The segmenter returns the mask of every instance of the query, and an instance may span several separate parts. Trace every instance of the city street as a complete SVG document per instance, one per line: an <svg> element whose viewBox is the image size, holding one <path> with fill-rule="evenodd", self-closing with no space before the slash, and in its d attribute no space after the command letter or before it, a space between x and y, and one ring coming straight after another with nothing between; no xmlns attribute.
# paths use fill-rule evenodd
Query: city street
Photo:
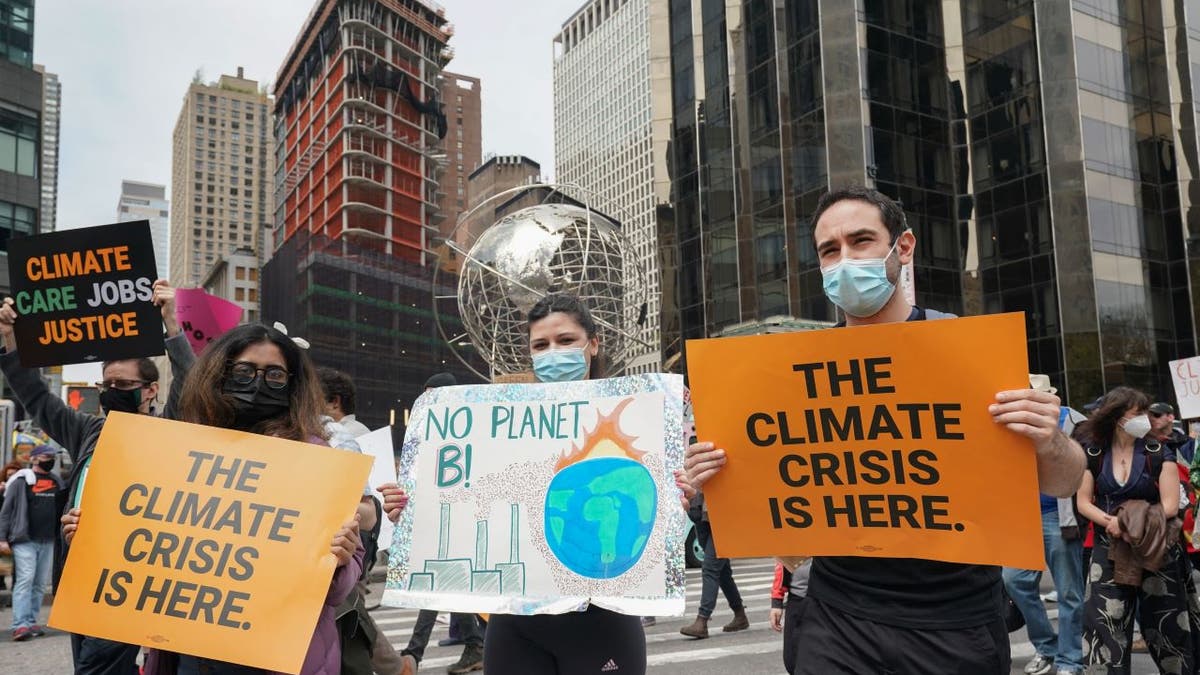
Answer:
<svg viewBox="0 0 1200 675"><path fill-rule="evenodd" d="M722 634L719 627L732 617L723 598L719 598L713 622L716 630L708 640L696 641L681 636L677 631L693 619L700 593L701 583L699 570L688 570L688 612L685 617L659 618L657 624L647 628L649 672L657 674L718 675L736 670L746 675L779 675L784 673L781 658L781 637L769 629L767 620L774 563L768 560L747 560L735 562L735 577L748 607L752 625L749 630L733 634ZM69 637L51 629L45 637L22 643L0 642L0 673L21 673L25 675L62 675L71 672ZM415 611L380 608L372 612L393 645L400 649L406 644L416 617ZM421 672L431 673L444 672L445 667L457 661L461 648L432 646L427 653ZM1013 675L1018 675L1034 651L1023 631L1012 634ZM1134 658L1133 675L1151 675L1157 671L1148 655L1140 654ZM438 623L431 642L447 637L447 624ZM11 609L0 610L0 626L7 627L11 620ZM372 584L372 603L377 602L382 583ZM1052 603L1048 608L1052 619L1056 618L1057 610Z"/></svg>

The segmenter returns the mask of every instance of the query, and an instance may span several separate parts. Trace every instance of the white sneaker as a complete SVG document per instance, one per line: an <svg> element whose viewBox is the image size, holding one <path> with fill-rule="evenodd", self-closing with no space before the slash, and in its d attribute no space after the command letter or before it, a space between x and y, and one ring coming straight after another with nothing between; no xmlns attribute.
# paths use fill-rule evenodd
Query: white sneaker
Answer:
<svg viewBox="0 0 1200 675"><path fill-rule="evenodd" d="M1027 663L1023 670L1026 675L1049 675L1054 669L1054 661L1043 655L1039 654Z"/></svg>
<svg viewBox="0 0 1200 675"><path fill-rule="evenodd" d="M1058 596L1057 589L1048 593L1040 595L1040 599L1044 602L1051 603L1058 603Z"/></svg>

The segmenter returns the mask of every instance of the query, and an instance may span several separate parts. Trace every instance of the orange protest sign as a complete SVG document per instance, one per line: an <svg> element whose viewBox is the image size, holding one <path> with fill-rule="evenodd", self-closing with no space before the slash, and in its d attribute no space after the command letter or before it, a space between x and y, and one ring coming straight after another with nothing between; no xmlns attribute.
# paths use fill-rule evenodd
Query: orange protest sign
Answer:
<svg viewBox="0 0 1200 675"><path fill-rule="evenodd" d="M138 415L115 413L108 418L95 451L81 505L81 519L51 613L50 624L62 630L277 671L298 673L302 665L336 562L329 549L335 532L354 512L373 460L367 456L304 443Z"/></svg>
<svg viewBox="0 0 1200 675"><path fill-rule="evenodd" d="M1034 447L1029 440L993 422L988 409L998 391L1028 388L1025 331L1021 313L956 319L899 323L773 335L688 341L690 383L699 438L727 450L727 466L704 487L718 554L729 557L842 555L925 559L1040 569L1044 566Z"/></svg>

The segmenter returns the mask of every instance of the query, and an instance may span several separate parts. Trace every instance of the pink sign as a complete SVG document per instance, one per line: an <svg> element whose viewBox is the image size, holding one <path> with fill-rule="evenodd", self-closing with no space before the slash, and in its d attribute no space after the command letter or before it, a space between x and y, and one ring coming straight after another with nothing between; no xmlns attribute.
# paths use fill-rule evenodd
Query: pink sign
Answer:
<svg viewBox="0 0 1200 675"><path fill-rule="evenodd" d="M195 353L199 354L210 341L238 325L242 319L243 310L239 305L196 288L196 289L176 289L176 316L182 330L186 335Z"/></svg>

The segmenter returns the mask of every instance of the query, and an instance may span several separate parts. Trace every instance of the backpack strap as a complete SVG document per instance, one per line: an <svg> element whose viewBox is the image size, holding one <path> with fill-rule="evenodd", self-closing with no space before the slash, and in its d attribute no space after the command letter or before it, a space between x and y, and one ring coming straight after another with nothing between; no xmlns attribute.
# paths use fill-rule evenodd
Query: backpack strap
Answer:
<svg viewBox="0 0 1200 675"><path fill-rule="evenodd" d="M1150 474L1156 484L1160 476L1163 463L1163 446L1159 441L1153 440L1143 440L1143 446L1147 457Z"/></svg>
<svg viewBox="0 0 1200 675"><path fill-rule="evenodd" d="M1093 482L1096 483L1102 470L1104 455L1105 454L1102 448L1092 445L1088 445L1084 447L1087 463L1087 469L1093 478Z"/></svg>

